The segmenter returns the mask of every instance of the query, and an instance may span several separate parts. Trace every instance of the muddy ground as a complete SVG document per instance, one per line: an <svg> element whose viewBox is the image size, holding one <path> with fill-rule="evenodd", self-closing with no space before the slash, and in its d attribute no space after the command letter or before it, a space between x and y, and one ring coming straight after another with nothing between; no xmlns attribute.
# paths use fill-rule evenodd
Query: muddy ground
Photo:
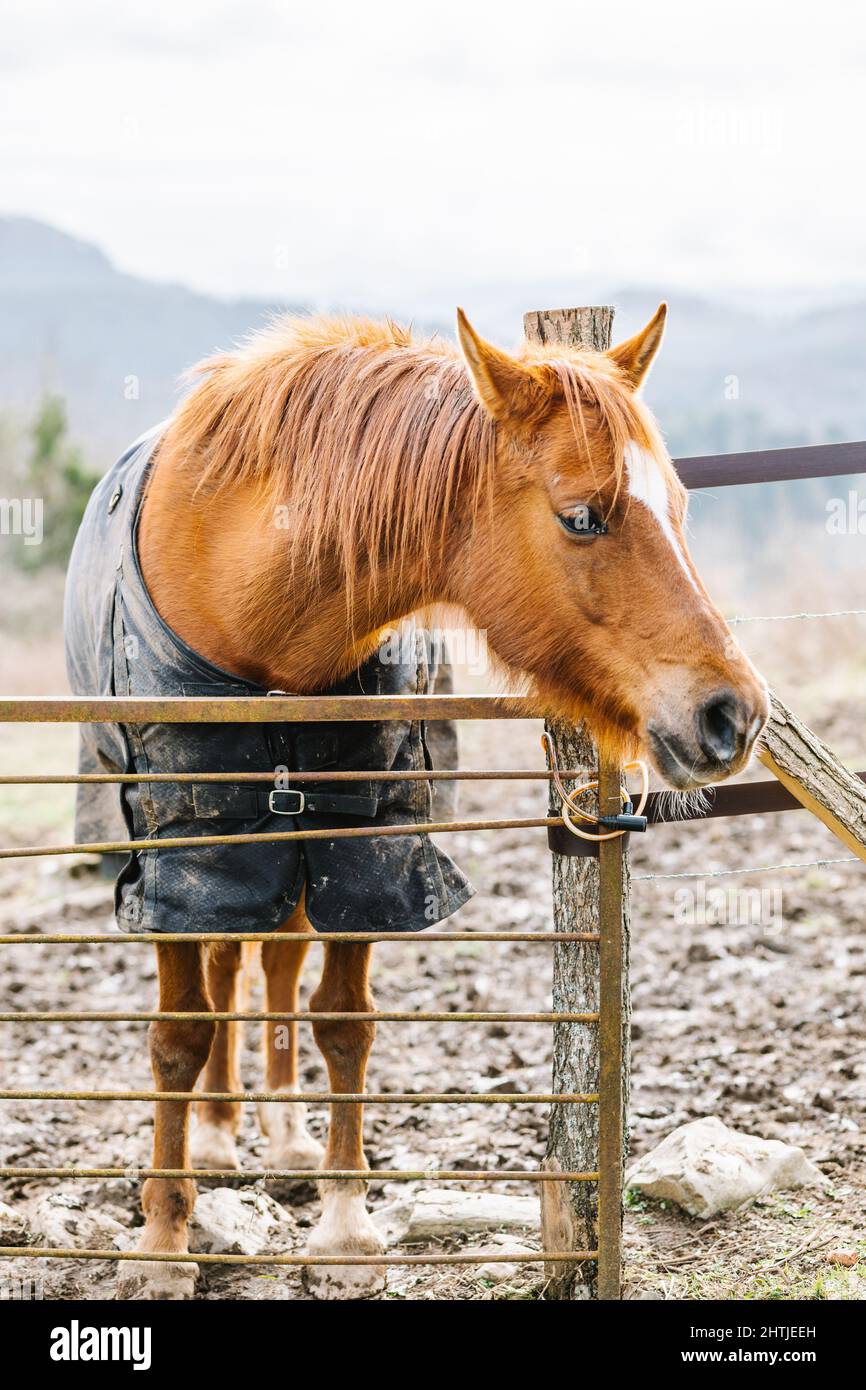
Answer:
<svg viewBox="0 0 866 1390"><path fill-rule="evenodd" d="M866 952L862 866L849 862L760 871L751 867L848 857L842 846L804 812L658 829L633 845L633 1061L631 1147L639 1155L684 1121L710 1113L741 1130L802 1145L832 1182L827 1191L785 1194L705 1224L631 1195L626 1216L626 1298L862 1298L866 1292ZM507 1095L549 1087L550 1039L547 1025L394 1024L381 1025L369 1075L371 1090L497 1090ZM407 944L376 947L375 986L378 1006L389 1009L542 1010L550 1007L548 948L522 944L435 944L417 936ZM545 1109L518 1106L369 1109L368 1151L372 1167L532 1167L545 1153ZM4 946L0 1009L150 1008L155 1004L154 967L149 946ZM3 1165L137 1165L149 1161L150 1107L145 1104L3 1102L0 1159ZM4 1088L149 1087L144 1025L0 1025ZM544 930L551 926L548 852L543 831L448 835L447 846L480 891L450 924L465 930ZM0 930L87 931L106 929L111 893L93 870L59 860L4 862L0 879ZM866 767L859 715L862 663L836 668L832 699L816 680L793 679L794 656L762 635L758 646L778 671L780 690L854 766ZM140 1221L136 1180L4 1183L0 1195L24 1220L47 1189L67 1193L84 1244L89 1213L113 1217L121 1245ZM417 1299L544 1298L539 1267L525 1266L499 1285L469 1269L394 1269L386 1297ZM197 1296L208 1299L304 1299L298 1270L205 1267ZM463 726L465 766L529 766L540 759L535 725ZM69 830L66 792L38 800L7 793L1 807L4 842L49 842ZM38 1281L46 1298L112 1298L115 1267L52 1259L15 1268ZM471 814L541 814L545 795L540 784L520 783L500 792L467 783L461 809ZM301 1249L317 1208L311 1186L279 1194L295 1217L285 1247ZM33 765L25 734L5 731L0 760L7 771ZM41 744L41 768L69 766L69 731L53 731L54 745ZM249 1167L262 1165L262 1142L250 1112L243 1118L242 1159ZM303 1048L302 1084L325 1089L325 1070L307 1034ZM244 1086L261 1085L257 1038L250 1029L244 1059ZM378 1208L397 1194L374 1181L370 1201ZM734 868L750 871L718 879L707 874ZM764 890L764 897L735 897L743 889ZM324 1115L314 1111L313 1126L321 1134ZM314 982L312 952L305 998Z"/></svg>

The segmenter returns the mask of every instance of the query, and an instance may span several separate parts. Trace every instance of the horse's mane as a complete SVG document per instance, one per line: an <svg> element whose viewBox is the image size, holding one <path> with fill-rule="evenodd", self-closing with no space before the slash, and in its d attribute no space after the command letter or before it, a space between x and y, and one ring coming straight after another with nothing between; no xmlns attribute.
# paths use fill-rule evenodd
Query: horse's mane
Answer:
<svg viewBox="0 0 866 1390"><path fill-rule="evenodd" d="M457 347L436 337L418 340L397 324L360 318L286 316L250 337L232 353L211 357L192 370L200 379L171 420L161 450L197 473L195 491L200 498L228 485L249 484L260 491L263 507L282 507L286 543L306 567L335 558L348 588L360 572L408 555L431 559L442 551L458 493L471 499L471 516L480 515L495 483L495 423L479 401ZM635 440L665 455L652 418L628 389L612 359L591 351L526 347L521 358L557 374L578 440L586 442L589 406L594 427L609 431L617 487L622 477L628 441Z"/></svg>

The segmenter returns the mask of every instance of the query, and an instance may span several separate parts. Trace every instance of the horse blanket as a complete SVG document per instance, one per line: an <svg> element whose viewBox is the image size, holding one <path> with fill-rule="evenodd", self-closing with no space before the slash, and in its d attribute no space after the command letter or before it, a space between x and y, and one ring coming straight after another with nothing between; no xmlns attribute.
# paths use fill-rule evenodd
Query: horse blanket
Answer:
<svg viewBox="0 0 866 1390"><path fill-rule="evenodd" d="M275 783L193 783L80 784L75 833L78 841L150 839L411 823L421 826L432 814L429 782L327 782L332 770L423 770L432 766L428 732L420 722L82 725L79 766L82 772L271 772ZM423 930L451 914L473 894L473 888L452 861L420 830L413 835L156 849L131 852L119 873L114 894L120 928L135 932L267 931L282 925L306 889L305 909L312 925L321 932ZM137 553L137 524L149 470L159 439L158 431L133 444L97 486L85 512L69 564L64 617L68 673L73 693L86 695L269 697L265 689L218 667L191 649L162 619L147 592ZM408 661L404 642L395 660L375 656L325 694L404 694L431 691L437 674L421 640ZM290 770L321 772L323 778L292 791ZM448 745L451 734L439 728L435 736Z"/></svg>

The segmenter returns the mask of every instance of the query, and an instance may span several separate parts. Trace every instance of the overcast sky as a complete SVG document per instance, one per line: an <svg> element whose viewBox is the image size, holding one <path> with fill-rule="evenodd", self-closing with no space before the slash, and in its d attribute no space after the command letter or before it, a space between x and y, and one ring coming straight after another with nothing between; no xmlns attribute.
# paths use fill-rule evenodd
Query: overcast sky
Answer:
<svg viewBox="0 0 866 1390"><path fill-rule="evenodd" d="M552 281L716 288L729 285L810 286L866 281L863 112L866 22L859 3L734 0L715 5L658 0L583 3L579 0L471 0L272 3L267 0L155 0L137 6L76 0L2 0L0 210L34 215L100 244L124 270L218 292L418 306L443 296L450 304L476 286Z"/></svg>

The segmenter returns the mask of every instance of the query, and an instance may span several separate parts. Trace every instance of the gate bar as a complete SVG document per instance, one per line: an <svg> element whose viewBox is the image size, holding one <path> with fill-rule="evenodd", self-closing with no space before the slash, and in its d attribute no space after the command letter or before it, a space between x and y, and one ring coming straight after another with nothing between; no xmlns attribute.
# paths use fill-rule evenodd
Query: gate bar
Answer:
<svg viewBox="0 0 866 1390"><path fill-rule="evenodd" d="M179 1022L202 1021L227 1022L323 1022L328 1021L385 1022L480 1023L512 1022L521 1023L562 1023L593 1024L599 1021L599 1013L549 1012L510 1013L506 1011L489 1012L329 1011L260 1012L168 1011L134 1012L96 1011L11 1011L0 1013L0 1023L93 1022Z"/></svg>
<svg viewBox="0 0 866 1390"><path fill-rule="evenodd" d="M551 780L554 774L551 770L531 769L413 770L329 770L322 771L288 771L279 773L280 777L303 783L358 782L529 780ZM275 783L276 771L239 773L203 772L174 773L170 772L141 774L129 773L25 774L0 775L0 785L61 785L183 783ZM591 775L586 769L559 770L562 780L584 779Z"/></svg>
<svg viewBox="0 0 866 1390"><path fill-rule="evenodd" d="M594 1093L467 1093L463 1092L415 1093L253 1092L166 1091L152 1090L121 1091L117 1090L49 1091L14 1089L0 1091L0 1100L146 1101L151 1102L173 1101L223 1103L325 1103L406 1105L427 1104L484 1104L519 1105L565 1103L597 1103L598 1095Z"/></svg>
<svg viewBox="0 0 866 1390"><path fill-rule="evenodd" d="M526 818L414 823L393 825L226 835L180 836L123 841L91 842L60 845L28 846L0 849L0 860L80 854L136 853L144 850L204 847L224 845L252 844L382 837L404 837L463 831L498 830L506 828L545 828L563 824L562 817Z"/></svg>
<svg viewBox="0 0 866 1390"><path fill-rule="evenodd" d="M298 944L299 934L272 932L259 932L113 933L76 934L72 933L13 933L0 935L0 945L107 944L121 944L136 943L209 944L233 942ZM448 942L515 942L552 945L565 941L599 944L599 933L587 932L562 933L548 932L498 932L452 931L448 932L426 932L421 936L413 932L348 932L303 934L302 939L307 944L359 943L372 944L381 942L426 944Z"/></svg>
<svg viewBox="0 0 866 1390"><path fill-rule="evenodd" d="M266 1265L273 1266L340 1266L361 1265L394 1266L505 1263L573 1262L595 1260L598 1252L591 1251L473 1254L383 1255L344 1255L316 1256L297 1254L246 1255L236 1254L146 1252L47 1247L6 1247L0 1247L0 1257L16 1257L196 1264Z"/></svg>
<svg viewBox="0 0 866 1390"><path fill-rule="evenodd" d="M376 1181L407 1180L466 1181L501 1181L544 1182L552 1180L550 1173L544 1171L433 1169L414 1170L228 1169L164 1169L140 1167L131 1164L124 1168L28 1168L0 1167L0 1178L21 1180L78 1177L85 1178L141 1180L151 1178L183 1179L214 1178L220 1179L237 1178L260 1181L308 1180L317 1182L322 1179ZM598 1182L599 1172L566 1172L556 1172L555 1181Z"/></svg>
<svg viewBox="0 0 866 1390"><path fill-rule="evenodd" d="M521 719L542 717L537 703L524 696L496 695L280 696L208 697L169 696L33 697L0 698L0 722L122 723L127 724L168 723L282 723L365 722L470 719Z"/></svg>

